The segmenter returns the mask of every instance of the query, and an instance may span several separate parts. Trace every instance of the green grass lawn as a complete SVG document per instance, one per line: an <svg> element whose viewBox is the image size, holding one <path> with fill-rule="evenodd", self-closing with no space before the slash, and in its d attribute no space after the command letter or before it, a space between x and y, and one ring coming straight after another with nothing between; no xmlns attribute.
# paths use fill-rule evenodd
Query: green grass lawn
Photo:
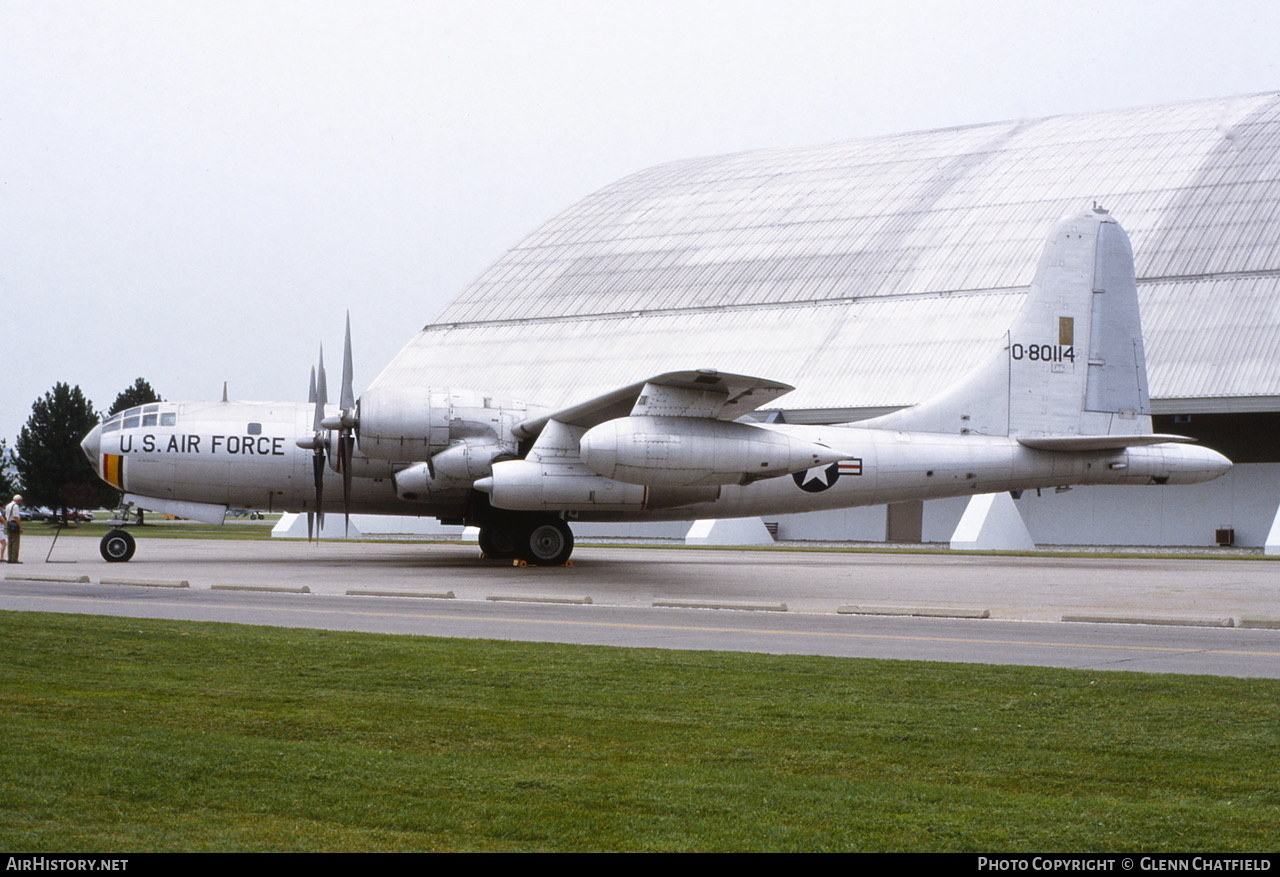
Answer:
<svg viewBox="0 0 1280 877"><path fill-rule="evenodd" d="M1 612L0 846L21 851L280 850L687 850L1266 851L1280 834L1280 681L511 643Z"/></svg>

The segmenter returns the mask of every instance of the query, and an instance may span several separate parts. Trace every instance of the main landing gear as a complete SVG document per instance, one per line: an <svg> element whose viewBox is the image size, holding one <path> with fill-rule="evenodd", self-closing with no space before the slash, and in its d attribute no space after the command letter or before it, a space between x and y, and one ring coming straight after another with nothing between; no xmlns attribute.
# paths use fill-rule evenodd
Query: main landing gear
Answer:
<svg viewBox="0 0 1280 877"><path fill-rule="evenodd" d="M533 565L544 566L564 565L573 551L573 536L568 524L560 518L548 515L506 512L492 508L487 520L480 523L479 544L484 557L498 559L516 558Z"/></svg>
<svg viewBox="0 0 1280 877"><path fill-rule="evenodd" d="M134 538L127 530L116 528L109 531L102 539L100 543L100 553L107 562L128 562L133 556L136 549L136 543Z"/></svg>

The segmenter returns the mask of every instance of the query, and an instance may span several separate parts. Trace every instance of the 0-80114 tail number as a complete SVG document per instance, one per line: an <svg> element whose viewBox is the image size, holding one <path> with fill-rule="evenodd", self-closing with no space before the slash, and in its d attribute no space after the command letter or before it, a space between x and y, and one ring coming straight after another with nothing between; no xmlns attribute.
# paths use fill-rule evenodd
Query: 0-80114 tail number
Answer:
<svg viewBox="0 0 1280 877"><path fill-rule="evenodd" d="M1011 359L1017 361L1024 360L1047 362L1062 362L1067 361L1074 362L1076 357L1073 345L1033 344L1012 343L1009 348Z"/></svg>

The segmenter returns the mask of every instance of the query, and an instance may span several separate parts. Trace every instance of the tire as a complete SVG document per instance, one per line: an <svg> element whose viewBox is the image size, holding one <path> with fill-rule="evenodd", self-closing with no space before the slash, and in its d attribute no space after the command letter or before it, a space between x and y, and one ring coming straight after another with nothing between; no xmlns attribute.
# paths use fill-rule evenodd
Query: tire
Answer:
<svg viewBox="0 0 1280 877"><path fill-rule="evenodd" d="M489 559L510 559L516 557L516 545L517 533L515 528L509 524L496 523L481 528L478 537L479 546L484 556Z"/></svg>
<svg viewBox="0 0 1280 877"><path fill-rule="evenodd" d="M128 562L133 556L136 549L136 543L134 537L127 531L120 529L113 529L104 536L100 543L100 553L107 562Z"/></svg>
<svg viewBox="0 0 1280 877"><path fill-rule="evenodd" d="M573 539L571 530L565 522L557 518L544 518L527 525L522 531L517 551L519 558L529 563L540 566L553 566L562 565L568 561L573 549Z"/></svg>

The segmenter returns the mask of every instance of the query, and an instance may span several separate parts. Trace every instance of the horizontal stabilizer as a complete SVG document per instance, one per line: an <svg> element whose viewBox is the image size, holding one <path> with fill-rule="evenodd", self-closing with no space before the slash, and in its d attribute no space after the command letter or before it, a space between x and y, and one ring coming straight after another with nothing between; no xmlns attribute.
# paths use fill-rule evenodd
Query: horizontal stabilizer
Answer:
<svg viewBox="0 0 1280 877"><path fill-rule="evenodd" d="M1169 434L1147 434L1143 435L1103 435L1081 436L1018 436L1017 441L1024 446L1036 450L1070 452L1117 450L1129 447L1151 445L1166 443L1192 443L1198 440L1189 437Z"/></svg>

